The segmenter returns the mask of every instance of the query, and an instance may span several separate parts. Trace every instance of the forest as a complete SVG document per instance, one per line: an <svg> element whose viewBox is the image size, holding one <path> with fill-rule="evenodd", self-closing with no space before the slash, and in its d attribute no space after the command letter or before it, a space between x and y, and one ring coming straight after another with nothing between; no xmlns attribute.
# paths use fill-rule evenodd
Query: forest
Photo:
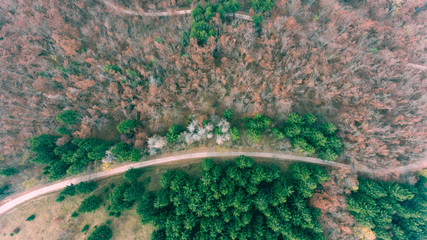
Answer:
<svg viewBox="0 0 427 240"><path fill-rule="evenodd" d="M170 171L162 175L161 182L162 189L157 193L145 195L138 205L138 211L143 223L152 222L159 229L152 234L152 239L323 239L322 228L317 219L320 215L320 211L307 205L311 196L316 188L330 178L325 170L314 165L292 164L287 175L282 174L277 168L272 168L255 165L252 159L244 156L236 158L235 163L221 166L208 159L203 162L202 167L203 172L199 179L195 179L182 172Z"/></svg>
<svg viewBox="0 0 427 240"><path fill-rule="evenodd" d="M74 217L96 210L108 202L112 217L138 204L140 219L156 226L158 239L183 237L194 238L244 238L347 239L351 238L380 239L424 239L425 231L425 207L425 173L420 173L426 166L426 67L427 5L426 0L131 0L118 0L2 0L0 8L0 199L70 176L102 171L119 164L142 161L157 155L204 149L225 151L229 149L268 150L321 159L349 165L351 169L320 168L296 164L287 172L250 181L250 176L273 170L259 166L244 156L234 164L219 165L207 160L200 178L173 171L163 174L161 191L134 195L145 190L144 184L129 176L109 193L91 195L74 213ZM92 184L68 187L58 198L59 203L68 197L93 192L97 186ZM190 190L206 203L225 198L222 212L217 204L188 206L181 204L191 199ZM92 234L106 237L114 236L114 228L105 223ZM257 196L263 191L268 192L267 207L260 210ZM289 189L285 197L273 201L276 188ZM221 180L226 178L232 191L220 193ZM309 171L303 181L292 171Z"/></svg>

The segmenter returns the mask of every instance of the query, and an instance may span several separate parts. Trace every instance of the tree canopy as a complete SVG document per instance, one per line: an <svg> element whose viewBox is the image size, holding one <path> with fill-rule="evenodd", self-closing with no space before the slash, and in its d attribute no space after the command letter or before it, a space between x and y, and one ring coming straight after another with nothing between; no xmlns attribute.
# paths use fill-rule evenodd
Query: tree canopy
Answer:
<svg viewBox="0 0 427 240"><path fill-rule="evenodd" d="M82 201L77 211L77 212L82 213L86 212L90 212L94 211L100 207L103 200L101 197L93 195L91 195Z"/></svg>
<svg viewBox="0 0 427 240"><path fill-rule="evenodd" d="M44 169L44 174L49 176L52 179L58 179L68 174L77 174L85 170L89 162L101 160L105 156L105 152L109 149L112 143L96 139L75 139L60 146L56 146L56 142L59 137L51 135L42 134L29 140L31 146L31 150L37 155L31 160L35 163L48 165Z"/></svg>
<svg viewBox="0 0 427 240"><path fill-rule="evenodd" d="M73 110L65 110L56 116L56 119L63 124L69 125L74 124L76 123L78 119L77 120L78 116L77 113Z"/></svg>
<svg viewBox="0 0 427 240"><path fill-rule="evenodd" d="M119 125L117 127L117 131L118 129L119 133L126 134L130 134L134 132L134 128L137 126L138 122L138 121L130 119L125 120L121 121Z"/></svg>
<svg viewBox="0 0 427 240"><path fill-rule="evenodd" d="M378 238L383 240L408 239L414 240L421 239L427 239L427 220L426 216L427 196L426 194L427 190L426 186L427 180L424 176L420 176L420 180L413 186L389 182L375 181L363 178L359 178L359 190L351 193L347 200L347 208L350 212L360 224L373 230Z"/></svg>
<svg viewBox="0 0 427 240"><path fill-rule="evenodd" d="M88 240L108 240L112 238L113 234L113 233L110 227L106 226L107 225L102 225L94 230L88 238Z"/></svg>
<svg viewBox="0 0 427 240"><path fill-rule="evenodd" d="M8 177L11 176L15 175L20 172L19 171L19 170L13 167L7 167L9 168L4 168L0 170L0 175L3 175Z"/></svg>
<svg viewBox="0 0 427 240"><path fill-rule="evenodd" d="M318 123L316 117L311 114L306 114L301 116L296 113L292 113L285 119L285 126L283 130L284 135L291 140L293 147L311 155L318 152L320 158L331 161L335 160L342 151L342 144L340 139L336 136L337 132L337 128L333 123L326 122L321 125Z"/></svg>
<svg viewBox="0 0 427 240"><path fill-rule="evenodd" d="M317 166L298 163L293 164L288 173L284 174L275 167L266 167L255 164L251 158L239 156L234 163L219 165L208 159L203 162L202 167L203 172L200 178L194 178L181 171L167 171L161 178L162 189L158 192L145 194L138 206L137 210L144 224L151 222L159 228L152 236L156 239L323 239L322 229L317 220L320 215L319 211L309 206L308 201L314 190L324 181L330 179L325 170Z"/></svg>

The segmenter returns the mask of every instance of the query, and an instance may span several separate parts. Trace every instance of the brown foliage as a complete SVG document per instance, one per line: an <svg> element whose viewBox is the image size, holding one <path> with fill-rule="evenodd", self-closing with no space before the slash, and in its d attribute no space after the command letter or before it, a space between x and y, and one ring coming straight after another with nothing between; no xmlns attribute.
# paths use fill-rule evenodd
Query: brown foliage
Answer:
<svg viewBox="0 0 427 240"><path fill-rule="evenodd" d="M220 23L217 30L220 35L218 39L211 38L205 46L199 46L192 40L184 50L179 44L183 31L188 31L191 21L190 17L156 18L128 17L107 11L101 1L68 1L64 3L57 0L17 1L0 1L1 41L0 55L1 91L0 137L2 153L12 153L26 145L24 138L46 131L52 133L58 126L54 116L65 107L75 107L81 116L90 116L92 121L83 122L76 135L88 137L119 121L130 117L141 120L146 134L165 129L173 123L184 122L187 114L210 115L227 107L244 116L260 112L279 120L285 118L290 111L311 112L338 125L345 144L345 152L342 159L359 166L372 168L395 167L409 164L423 157L427 132L425 94L426 71L408 67L407 63L425 65L425 23L426 11L416 12L415 7L423 5L423 1L402 1L390 14L388 1L366 1L366 5L345 8L338 0L321 0L312 5L302 5L300 1L277 1L272 16L267 18L259 35L249 22L234 19L232 24ZM150 2L154 8L178 6L184 1L118 1L114 2L129 8L140 6L144 9ZM101 70L109 63L122 69L122 73L106 72ZM131 77L126 74L128 68L138 75ZM27 127L26 131L20 135L21 127Z"/></svg>
<svg viewBox="0 0 427 240"><path fill-rule="evenodd" d="M315 193L310 200L310 204L320 210L322 214L319 220L324 229L324 235L329 239L353 239L353 229L355 222L353 218L346 208L346 201L345 197L357 183L357 176L350 174L350 169L342 169L338 170L332 170L329 174L332 178L328 181L323 183L323 191L319 193Z"/></svg>

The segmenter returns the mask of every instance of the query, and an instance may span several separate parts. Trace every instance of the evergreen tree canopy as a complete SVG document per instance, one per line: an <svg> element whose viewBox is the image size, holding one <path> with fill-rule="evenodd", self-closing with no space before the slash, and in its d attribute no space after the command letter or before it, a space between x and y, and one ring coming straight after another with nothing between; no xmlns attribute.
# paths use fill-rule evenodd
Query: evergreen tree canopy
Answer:
<svg viewBox="0 0 427 240"><path fill-rule="evenodd" d="M77 114L74 110L66 110L56 116L56 119L63 124L69 125L74 124L77 122L78 115Z"/></svg>
<svg viewBox="0 0 427 240"><path fill-rule="evenodd" d="M108 240L112 238L113 233L111 229L107 226L106 225L102 225L94 230L88 238L88 240Z"/></svg>
<svg viewBox="0 0 427 240"><path fill-rule="evenodd" d="M340 139L336 136L337 128L334 124L326 122L319 126L316 117L311 114L304 114L302 117L296 113L291 113L285 121L285 126L283 130L284 135L291 140L293 147L301 150L309 155L311 155L317 152L320 158L325 160L334 161L342 151L342 144Z"/></svg>
<svg viewBox="0 0 427 240"><path fill-rule="evenodd" d="M121 122L120 123L117 127L117 131L118 129L119 133L126 134L130 134L134 132L134 128L137 126L138 122L139 121L128 119Z"/></svg>
<svg viewBox="0 0 427 240"><path fill-rule="evenodd" d="M102 198L94 195L92 195L82 201L77 211L77 212L81 213L94 211L99 208L103 200Z"/></svg>
<svg viewBox="0 0 427 240"><path fill-rule="evenodd" d="M408 239L412 240L427 239L427 225L426 210L427 202L426 187L427 179L420 175L420 179L415 186L386 182L377 182L369 179L359 178L359 187L358 191L352 193L347 199L347 208L357 221L364 226L372 229L376 234L378 239Z"/></svg>
<svg viewBox="0 0 427 240"><path fill-rule="evenodd" d="M87 166L90 162L100 160L105 156L105 152L110 148L111 143L96 139L75 139L61 146L57 146L56 142L59 137L57 136L43 134L28 140L31 146L31 150L37 155L31 160L35 163L48 165L44 169L44 174L49 176L50 179L59 179L67 174L77 174L85 170Z"/></svg>
<svg viewBox="0 0 427 240"><path fill-rule="evenodd" d="M111 153L116 155L119 162L123 162L128 160L133 161L139 161L141 157L141 155L138 149L135 149L131 146L125 143L118 143L111 149Z"/></svg>
<svg viewBox="0 0 427 240"><path fill-rule="evenodd" d="M153 233L152 239L323 239L322 229L317 220L320 215L319 211L308 205L309 198L313 192L321 183L329 178L325 170L317 166L298 163L291 165L290 172L283 175L276 167L266 167L255 164L251 158L239 156L234 163L218 165L211 160L205 160L202 165L203 172L199 179L190 176L183 172L177 171L167 171L161 178L162 189L158 192L145 194L138 205L138 211L143 223L152 222L159 229Z"/></svg>

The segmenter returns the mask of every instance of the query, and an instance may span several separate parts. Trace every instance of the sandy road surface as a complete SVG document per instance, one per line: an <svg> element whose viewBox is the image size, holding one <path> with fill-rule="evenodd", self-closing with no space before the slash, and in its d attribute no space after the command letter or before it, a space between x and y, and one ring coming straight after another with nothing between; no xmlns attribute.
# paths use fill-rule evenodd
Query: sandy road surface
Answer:
<svg viewBox="0 0 427 240"><path fill-rule="evenodd" d="M61 181L36 189L32 191L10 196L1 202L0 211L0 215L27 201L49 193L55 192L60 190L71 184L76 184L83 181L88 181L107 177L123 173L131 168L139 168L173 162L178 162L181 160L188 160L192 159L236 157L242 155L253 157L272 159L280 161L295 161L311 163L320 165L344 168L349 168L349 165L333 162L326 161L316 158L297 156L289 154L266 152L201 152L197 153L184 154L166 157L162 157L152 160L129 164L105 171L91 174L84 175Z"/></svg>

